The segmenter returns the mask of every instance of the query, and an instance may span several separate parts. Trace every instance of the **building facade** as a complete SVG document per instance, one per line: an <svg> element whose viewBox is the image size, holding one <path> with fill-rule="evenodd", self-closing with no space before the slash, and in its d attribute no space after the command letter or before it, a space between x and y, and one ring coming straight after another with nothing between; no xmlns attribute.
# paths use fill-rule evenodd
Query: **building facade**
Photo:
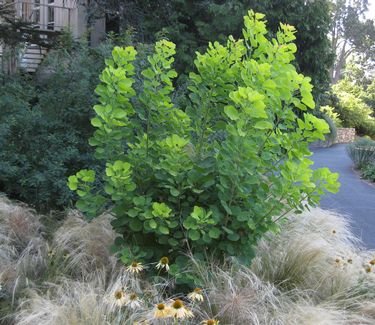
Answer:
<svg viewBox="0 0 375 325"><path fill-rule="evenodd" d="M28 23L33 33L39 33L40 37L45 39L55 36L65 30L70 31L76 40L84 36L88 36L92 46L97 45L101 39L105 37L105 19L98 20L88 28L88 24L85 3L77 0L18 0L12 1L6 0L0 1L1 10L6 11L8 16L7 19ZM6 52L6 44L0 44L0 53L4 65L4 61L8 61L8 65L16 65L24 69L29 72L35 72L42 60L48 49L39 45L26 42L22 48L17 50L17 57L5 58Z"/></svg>

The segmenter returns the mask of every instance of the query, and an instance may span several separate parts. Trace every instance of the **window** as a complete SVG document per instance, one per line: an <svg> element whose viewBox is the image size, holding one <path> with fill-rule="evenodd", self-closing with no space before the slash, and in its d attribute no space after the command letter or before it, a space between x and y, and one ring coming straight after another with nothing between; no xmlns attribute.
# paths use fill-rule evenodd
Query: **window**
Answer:
<svg viewBox="0 0 375 325"><path fill-rule="evenodd" d="M33 10L32 15L32 21L37 25L41 24L40 23L40 0L34 0Z"/></svg>
<svg viewBox="0 0 375 325"><path fill-rule="evenodd" d="M55 9L52 5L54 2L54 0L48 0L48 5L47 22L47 29L52 30L54 29L55 21Z"/></svg>

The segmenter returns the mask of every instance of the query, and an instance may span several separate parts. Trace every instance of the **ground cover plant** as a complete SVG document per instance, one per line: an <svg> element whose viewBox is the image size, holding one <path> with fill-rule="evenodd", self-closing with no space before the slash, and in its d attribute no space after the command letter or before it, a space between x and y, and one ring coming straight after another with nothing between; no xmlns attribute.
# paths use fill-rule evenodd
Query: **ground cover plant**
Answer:
<svg viewBox="0 0 375 325"><path fill-rule="evenodd" d="M102 83L96 88L100 103L94 106L95 116L90 123L97 129L90 141L102 166L99 170L82 170L69 178L69 186L80 198L76 206L89 217L95 217L100 211L110 208L115 218L111 224L121 236L116 239L115 247L124 263L135 269L142 270L144 264L159 261L160 266L170 265L170 270L180 281L194 285L195 280L182 271L188 260L183 252L190 251L196 259L205 259L205 254L222 260L227 256L235 256L245 263L249 263L254 254L253 245L266 231L278 231L278 221L291 211L300 211L309 205L316 205L325 190L333 192L338 190L337 176L325 168L312 170L308 143L324 138L329 131L328 124L307 112L314 107L310 78L300 75L291 63L296 51L294 30L292 26L282 24L275 38L268 39L264 15L250 12L244 18L243 40L229 37L226 44L209 44L207 52L198 54L195 60L196 72L190 74L189 92L186 107L177 108L172 102L173 81L177 74L172 67L175 44L165 40L157 42L153 54L148 57L149 66L140 71L133 66L138 53L133 47L115 48L100 78ZM133 89L135 74L142 75L143 80L139 92Z"/></svg>
<svg viewBox="0 0 375 325"><path fill-rule="evenodd" d="M369 180L375 182L375 162L374 162L365 166L362 171L363 171L363 176L364 178Z"/></svg>

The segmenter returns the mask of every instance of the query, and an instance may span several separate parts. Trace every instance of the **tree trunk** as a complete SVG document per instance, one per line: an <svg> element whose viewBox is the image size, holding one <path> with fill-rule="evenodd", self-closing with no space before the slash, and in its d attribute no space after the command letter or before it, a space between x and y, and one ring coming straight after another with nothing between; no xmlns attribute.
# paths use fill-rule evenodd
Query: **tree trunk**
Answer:
<svg viewBox="0 0 375 325"><path fill-rule="evenodd" d="M341 79L343 70L345 66L346 62L347 53L346 48L347 42L346 39L343 45L337 60L334 66L334 69L332 77L332 83L335 84Z"/></svg>
<svg viewBox="0 0 375 325"><path fill-rule="evenodd" d="M4 74L8 75L12 75L16 73L18 64L17 54L17 50L14 46L4 45L3 49L2 62L2 70Z"/></svg>

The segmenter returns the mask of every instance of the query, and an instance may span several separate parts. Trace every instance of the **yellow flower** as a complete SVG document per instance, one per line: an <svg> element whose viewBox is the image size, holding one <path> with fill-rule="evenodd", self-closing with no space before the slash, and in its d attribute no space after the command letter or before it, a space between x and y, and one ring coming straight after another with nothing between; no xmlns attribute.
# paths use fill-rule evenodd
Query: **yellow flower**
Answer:
<svg viewBox="0 0 375 325"><path fill-rule="evenodd" d="M194 291L188 294L188 298L193 301L198 301L202 302L204 300L203 293L202 289L200 288L195 288Z"/></svg>
<svg viewBox="0 0 375 325"><path fill-rule="evenodd" d="M186 318L190 318L194 316L192 312L188 309L185 306L182 300L178 299L177 299L170 305L172 316L176 318L182 318L180 319Z"/></svg>
<svg viewBox="0 0 375 325"><path fill-rule="evenodd" d="M204 320L202 323L202 325L218 325L219 323L219 321L214 319L210 319L208 320Z"/></svg>
<svg viewBox="0 0 375 325"><path fill-rule="evenodd" d="M141 307L142 303L140 299L139 298L136 293L132 293L131 295L130 293L128 300L126 304L128 306L132 309L137 309Z"/></svg>
<svg viewBox="0 0 375 325"><path fill-rule="evenodd" d="M163 303L160 303L156 305L154 309L153 316L155 318L166 318L171 317L171 308L167 306Z"/></svg>
<svg viewBox="0 0 375 325"><path fill-rule="evenodd" d="M368 263L371 264L373 267L375 264L375 259L373 259Z"/></svg>
<svg viewBox="0 0 375 325"><path fill-rule="evenodd" d="M161 269L165 268L165 269L168 273L169 269L169 258L164 256L164 257L161 258L159 262L156 266L157 269Z"/></svg>
<svg viewBox="0 0 375 325"><path fill-rule="evenodd" d="M126 270L132 273L136 273L137 274L144 270L144 266L139 262L133 261L130 266L128 266Z"/></svg>
<svg viewBox="0 0 375 325"><path fill-rule="evenodd" d="M114 293L115 303L118 307L122 307L123 306L128 302L128 298L126 294L123 289L119 289L121 290L116 290Z"/></svg>
<svg viewBox="0 0 375 325"><path fill-rule="evenodd" d="M370 273L372 270L373 269L369 266L366 266L365 269L366 273Z"/></svg>

